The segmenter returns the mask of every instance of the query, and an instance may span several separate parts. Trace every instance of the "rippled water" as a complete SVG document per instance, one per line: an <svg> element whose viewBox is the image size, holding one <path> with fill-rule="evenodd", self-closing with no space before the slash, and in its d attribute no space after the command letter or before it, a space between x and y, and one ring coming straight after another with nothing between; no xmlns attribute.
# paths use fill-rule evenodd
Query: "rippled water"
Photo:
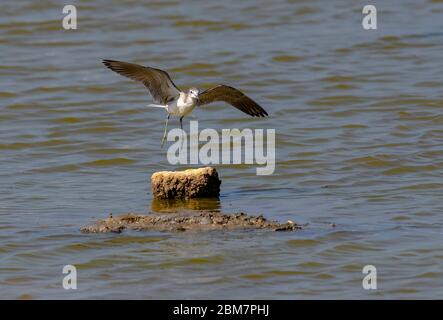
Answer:
<svg viewBox="0 0 443 320"><path fill-rule="evenodd" d="M78 11L78 30L65 31L61 25L63 1L3 1L0 16L0 298L283 298L442 298L443 283L443 195L443 58L443 1L374 1L379 11L377 31L363 31L361 24L363 1L195 1L186 4L178 1L75 1ZM302 231L291 233L247 232L214 232L198 234L129 233L81 235L79 228L111 213L158 211L159 203L152 203L149 180L153 171L178 169L168 163L160 142L165 114L160 110L148 110L144 107L151 99L143 87L111 72L101 65L101 58L126 60L167 69L178 85L206 88L221 82L237 86L259 101L271 115L268 119L249 118L237 110L218 104L195 112L190 119L199 119L200 128L276 128L277 165L275 175L256 177L254 165L217 166L223 182L220 201L209 204L215 211L261 213L269 218L306 224ZM378 290L369 292L362 288L362 268L369 263L378 267ZM69 263L78 266L78 290L65 291L62 287L62 268ZM208 204L193 202L187 208L200 208Z"/></svg>

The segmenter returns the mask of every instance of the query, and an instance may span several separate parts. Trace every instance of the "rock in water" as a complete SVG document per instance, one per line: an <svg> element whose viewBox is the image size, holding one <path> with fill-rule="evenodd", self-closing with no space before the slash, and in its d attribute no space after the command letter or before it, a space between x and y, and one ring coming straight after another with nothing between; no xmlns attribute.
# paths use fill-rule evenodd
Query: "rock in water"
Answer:
<svg viewBox="0 0 443 320"><path fill-rule="evenodd" d="M163 171L154 173L151 178L152 193L154 198L161 199L181 199L198 198L219 197L221 180L219 178L216 169L211 167L204 167L206 168L191 169L180 171Z"/></svg>

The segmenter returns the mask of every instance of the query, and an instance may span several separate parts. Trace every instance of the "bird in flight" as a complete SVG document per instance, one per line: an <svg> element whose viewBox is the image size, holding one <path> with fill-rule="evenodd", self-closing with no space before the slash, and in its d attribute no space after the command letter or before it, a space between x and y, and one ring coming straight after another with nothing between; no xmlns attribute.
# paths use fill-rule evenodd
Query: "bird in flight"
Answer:
<svg viewBox="0 0 443 320"><path fill-rule="evenodd" d="M103 60L104 65L113 71L131 79L143 83L148 89L156 103L147 106L154 107L164 108L168 113L161 145L162 147L166 138L168 122L171 115L180 117L180 125L183 130L182 120L184 116L189 115L195 107L205 105L217 101L225 102L253 117L265 117L269 114L258 104L240 91L232 87L225 85L219 85L201 92L199 89L193 87L189 89L187 93L180 90L174 83L167 72L155 68L142 66L137 64L112 60Z"/></svg>

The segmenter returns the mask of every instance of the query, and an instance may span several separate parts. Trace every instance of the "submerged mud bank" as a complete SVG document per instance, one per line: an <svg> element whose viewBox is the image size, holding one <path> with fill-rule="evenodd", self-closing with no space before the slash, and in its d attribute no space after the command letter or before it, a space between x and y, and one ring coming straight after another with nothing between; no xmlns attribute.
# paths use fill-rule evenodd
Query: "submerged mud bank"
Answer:
<svg viewBox="0 0 443 320"><path fill-rule="evenodd" d="M152 231L163 231L168 232L191 231L230 230L263 229L273 231L294 231L302 228L291 221L284 223L268 220L261 215L257 216L248 215L244 213L230 214L224 214L220 213L203 211L203 212L182 213L170 214L158 214L154 213L145 215L130 213L114 217L110 217L99 221L92 225L81 228L81 231L85 233L92 233L115 232L119 233L125 230Z"/></svg>

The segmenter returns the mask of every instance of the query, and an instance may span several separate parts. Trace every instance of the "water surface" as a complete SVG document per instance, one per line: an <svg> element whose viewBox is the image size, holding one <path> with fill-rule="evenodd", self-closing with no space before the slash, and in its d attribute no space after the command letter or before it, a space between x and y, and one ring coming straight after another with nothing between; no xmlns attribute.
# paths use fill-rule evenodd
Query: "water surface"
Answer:
<svg viewBox="0 0 443 320"><path fill-rule="evenodd" d="M443 228L443 75L443 1L373 1L379 10L378 31L364 31L361 26L363 1L195 1L187 3L176 1L73 1L78 10L78 30L62 30L62 1L3 1L0 16L0 298L126 298L146 299L155 298L279 298L442 298ZM149 110L144 107L151 100L144 87L109 71L100 63L103 58L131 61L168 70L178 86L207 88L221 82L241 88L265 107L271 116L266 119L251 118L232 108L219 104L195 111L189 120L198 119L200 128L276 128L276 174L256 177L254 165L217 166L223 182L220 201L209 205L214 210L263 214L269 218L284 221L290 219L306 226L302 231L291 233L253 232L219 232L196 234L131 233L81 235L79 228L107 215L159 209L151 197L149 179L154 171L181 169L169 164L160 143L165 115L161 110ZM69 292L62 288L62 268L69 263L78 266L78 290ZM378 291L362 290L362 267L370 263L378 267ZM203 204L190 203L188 209L199 209Z"/></svg>

